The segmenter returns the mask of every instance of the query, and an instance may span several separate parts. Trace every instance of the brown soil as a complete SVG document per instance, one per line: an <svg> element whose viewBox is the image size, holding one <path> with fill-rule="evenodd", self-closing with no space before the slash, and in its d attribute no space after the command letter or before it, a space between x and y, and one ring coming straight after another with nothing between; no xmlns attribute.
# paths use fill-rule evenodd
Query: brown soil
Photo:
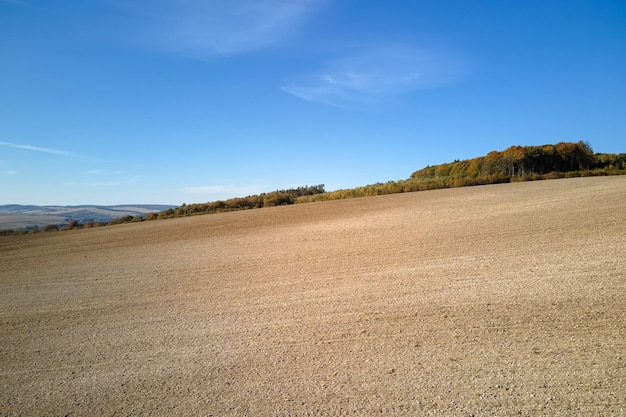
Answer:
<svg viewBox="0 0 626 417"><path fill-rule="evenodd" d="M35 235L0 238L0 415L225 415L247 416L436 415L625 415L626 398L626 176L559 180L453 189L317 203Z"/></svg>

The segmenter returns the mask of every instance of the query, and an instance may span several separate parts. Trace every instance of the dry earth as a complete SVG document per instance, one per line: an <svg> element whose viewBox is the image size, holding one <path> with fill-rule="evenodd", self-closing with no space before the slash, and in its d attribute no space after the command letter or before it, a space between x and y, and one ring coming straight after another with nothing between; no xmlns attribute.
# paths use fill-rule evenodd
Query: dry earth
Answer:
<svg viewBox="0 0 626 417"><path fill-rule="evenodd" d="M559 180L443 190L291 206L0 239L0 414L5 415L231 415L235 416L448 415L551 415L618 416L626 411L626 176Z"/></svg>

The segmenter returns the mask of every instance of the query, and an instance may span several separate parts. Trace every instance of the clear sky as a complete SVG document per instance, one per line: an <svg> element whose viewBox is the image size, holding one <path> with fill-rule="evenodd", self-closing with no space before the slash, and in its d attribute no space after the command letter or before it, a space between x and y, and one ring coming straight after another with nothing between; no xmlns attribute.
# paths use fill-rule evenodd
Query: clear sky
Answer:
<svg viewBox="0 0 626 417"><path fill-rule="evenodd" d="M332 190L408 178L412 172L425 166L480 156L515 145L531 145L584 140L597 152L626 153L626 0L527 0L0 0L0 203L56 205L144 203L174 204L204 202L305 185L324 184Z"/></svg>

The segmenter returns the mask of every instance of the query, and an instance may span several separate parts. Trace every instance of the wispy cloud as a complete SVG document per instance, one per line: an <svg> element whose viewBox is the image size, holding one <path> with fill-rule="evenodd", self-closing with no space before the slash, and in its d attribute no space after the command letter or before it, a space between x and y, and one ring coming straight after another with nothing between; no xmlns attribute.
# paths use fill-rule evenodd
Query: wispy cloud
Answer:
<svg viewBox="0 0 626 417"><path fill-rule="evenodd" d="M94 176L107 175L107 176L114 175L121 175L123 172L119 170L113 170L115 171L100 169L92 169L88 171L87 170L86 175Z"/></svg>
<svg viewBox="0 0 626 417"><path fill-rule="evenodd" d="M236 54L273 46L284 42L292 36L302 24L307 16L320 7L326 0L187 0L157 0L149 2L123 2L123 7L136 18L134 31L147 44L170 51L201 58L219 54Z"/></svg>
<svg viewBox="0 0 626 417"><path fill-rule="evenodd" d="M139 175L134 175L136 176L124 177L114 181L72 181L67 183L65 185L74 187L78 186L82 187L99 188L105 188L120 187L140 183L143 181L143 177ZM113 175L118 175L117 171L113 172L109 171ZM90 175L101 175L99 174L87 174Z"/></svg>
<svg viewBox="0 0 626 417"><path fill-rule="evenodd" d="M0 0L0 3L6 3L18 5L22 6L26 4L26 1L24 0Z"/></svg>
<svg viewBox="0 0 626 417"><path fill-rule="evenodd" d="M181 190L183 193L197 195L204 195L210 198L217 199L223 198L240 197L257 194L268 191L269 187L264 185L237 186L233 185L205 185L203 186L193 186L185 187Z"/></svg>
<svg viewBox="0 0 626 417"><path fill-rule="evenodd" d="M29 145L19 144L8 142L0 141L0 146L10 147L18 149L22 149L30 151L52 154L62 156L77 158L83 158L83 156L68 151L41 147Z"/></svg>
<svg viewBox="0 0 626 417"><path fill-rule="evenodd" d="M17 175L18 173L17 171L13 170L8 170L3 172L7 175Z"/></svg>
<svg viewBox="0 0 626 417"><path fill-rule="evenodd" d="M459 77L461 70L459 63L443 53L430 51L407 46L395 45L378 45L371 47L360 47L348 52L345 56L332 60L321 70L311 74L301 76L280 88L285 92L305 100L338 107L360 107L419 90L430 89L452 81Z"/></svg>
<svg viewBox="0 0 626 417"><path fill-rule="evenodd" d="M67 186L76 187L78 186L83 187L104 187L108 188L117 187L124 185L125 183L117 181L101 181L99 182L69 182L68 181Z"/></svg>

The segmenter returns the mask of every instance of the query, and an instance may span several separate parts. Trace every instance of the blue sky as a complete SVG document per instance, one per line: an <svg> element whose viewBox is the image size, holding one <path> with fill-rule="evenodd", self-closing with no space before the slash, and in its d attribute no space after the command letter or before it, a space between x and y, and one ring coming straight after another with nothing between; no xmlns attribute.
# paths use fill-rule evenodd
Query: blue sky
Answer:
<svg viewBox="0 0 626 417"><path fill-rule="evenodd" d="M566 141L588 141L596 152L626 153L626 1L440 0L421 1L323 0L0 0L0 204L112 204L143 203L178 204L210 201L305 185L324 184L330 190L408 178L413 171L428 165L475 157L514 145L536 145Z"/></svg>

